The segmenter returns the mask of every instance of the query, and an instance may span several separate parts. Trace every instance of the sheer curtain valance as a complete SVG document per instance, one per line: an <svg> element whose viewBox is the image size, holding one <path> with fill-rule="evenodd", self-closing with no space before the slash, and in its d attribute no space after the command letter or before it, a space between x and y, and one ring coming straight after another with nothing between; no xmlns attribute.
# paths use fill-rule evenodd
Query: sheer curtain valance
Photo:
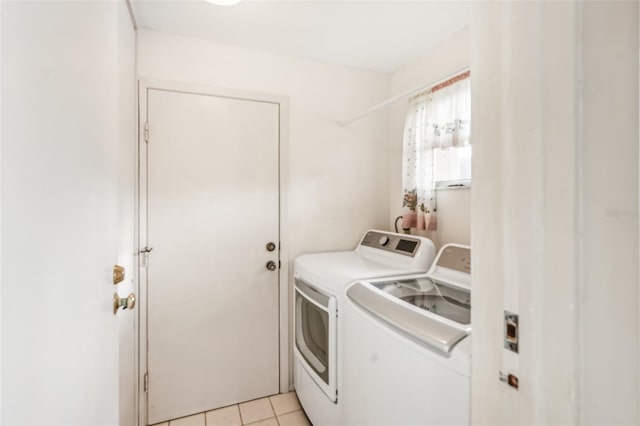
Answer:
<svg viewBox="0 0 640 426"><path fill-rule="evenodd" d="M470 86L469 71L412 98L405 125L403 151L403 187L404 193L403 206L408 208L409 212L405 217L403 227L433 230L437 229L435 185L435 148L461 147L470 145Z"/></svg>

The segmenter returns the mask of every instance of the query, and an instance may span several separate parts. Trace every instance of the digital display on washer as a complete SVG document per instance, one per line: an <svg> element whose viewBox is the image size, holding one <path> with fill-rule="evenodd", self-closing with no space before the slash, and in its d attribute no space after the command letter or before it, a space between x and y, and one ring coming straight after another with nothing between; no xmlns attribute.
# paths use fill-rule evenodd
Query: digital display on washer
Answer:
<svg viewBox="0 0 640 426"><path fill-rule="evenodd" d="M408 253L413 253L418 243L419 242L415 241L400 239L397 245L396 246L396 250L401 251Z"/></svg>

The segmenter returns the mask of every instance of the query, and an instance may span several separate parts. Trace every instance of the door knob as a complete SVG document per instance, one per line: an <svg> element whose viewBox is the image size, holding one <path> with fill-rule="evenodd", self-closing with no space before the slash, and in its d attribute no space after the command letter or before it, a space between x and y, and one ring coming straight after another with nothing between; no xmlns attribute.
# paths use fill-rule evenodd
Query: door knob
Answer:
<svg viewBox="0 0 640 426"><path fill-rule="evenodd" d="M275 271L277 268L277 266L275 262L273 261L269 261L268 263L267 261L266 268L270 271Z"/></svg>
<svg viewBox="0 0 640 426"><path fill-rule="evenodd" d="M274 251L276 247L275 243L271 242L270 242L266 244L266 249L270 252Z"/></svg>
<svg viewBox="0 0 640 426"><path fill-rule="evenodd" d="M119 308L126 309L133 309L135 306L136 298L133 293L129 294L126 298L120 298L118 294L114 292L113 303L113 311L115 315Z"/></svg>

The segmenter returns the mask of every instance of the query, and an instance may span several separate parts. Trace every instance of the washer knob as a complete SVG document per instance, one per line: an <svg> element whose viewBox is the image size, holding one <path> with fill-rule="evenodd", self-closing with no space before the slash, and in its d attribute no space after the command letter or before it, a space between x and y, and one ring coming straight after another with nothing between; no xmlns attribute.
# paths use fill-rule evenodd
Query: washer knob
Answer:
<svg viewBox="0 0 640 426"><path fill-rule="evenodd" d="M383 235L379 239L379 243L381 246L385 246L389 241L389 239L388 237Z"/></svg>

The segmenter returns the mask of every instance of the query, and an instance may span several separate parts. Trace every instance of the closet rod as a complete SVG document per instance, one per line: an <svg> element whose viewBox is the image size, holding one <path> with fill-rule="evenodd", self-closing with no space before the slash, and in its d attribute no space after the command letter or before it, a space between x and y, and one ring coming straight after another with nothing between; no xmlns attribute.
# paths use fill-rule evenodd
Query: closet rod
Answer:
<svg viewBox="0 0 640 426"><path fill-rule="evenodd" d="M351 123L356 121L365 116L401 99L410 97L453 78L470 70L471 69L467 67L446 77L435 82L420 86L421 87L404 92L384 101L348 120L338 122L340 126L346 126Z"/></svg>

